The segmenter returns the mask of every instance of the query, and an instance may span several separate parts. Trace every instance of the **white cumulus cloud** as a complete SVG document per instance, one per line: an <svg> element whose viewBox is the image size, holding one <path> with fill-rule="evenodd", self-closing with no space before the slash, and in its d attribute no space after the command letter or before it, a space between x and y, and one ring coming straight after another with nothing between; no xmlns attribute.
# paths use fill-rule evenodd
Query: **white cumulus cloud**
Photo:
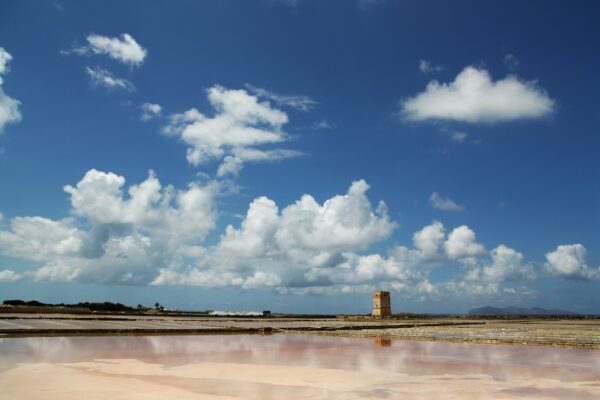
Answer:
<svg viewBox="0 0 600 400"><path fill-rule="evenodd" d="M12 59L12 55L5 50L4 48L0 47L0 135L2 134L6 125L20 122L22 118L21 107L21 102L7 95L2 88L3 82L4 84L3 76L9 72L9 64Z"/></svg>
<svg viewBox="0 0 600 400"><path fill-rule="evenodd" d="M4 269L6 270L0 270L0 283L6 283L15 282L23 278L22 274L16 273L15 271L8 269Z"/></svg>
<svg viewBox="0 0 600 400"><path fill-rule="evenodd" d="M183 263L186 257L202 254L201 245L208 233L216 227L216 217L215 198L219 190L218 183L210 182L202 186L193 182L184 190L176 190L171 186L163 187L152 171L144 182L131 186L124 192L125 178L109 172L90 170L75 186L65 185L65 190L70 196L72 217L61 220L53 220L41 217L16 217L11 219L7 227L0 230L0 252L9 256L36 262L42 266L30 274L37 280L74 281L85 282L133 284L147 284L155 278L160 268Z"/></svg>
<svg viewBox="0 0 600 400"><path fill-rule="evenodd" d="M477 240L475 232L464 224L448 232L441 222L434 221L412 235L412 247L394 245L384 254L371 251L372 246L388 239L398 225L390 219L384 202L374 203L367 196L369 185L363 180L353 181L345 193L334 195L321 203L307 193L291 204L280 207L266 196L257 197L249 204L246 214L237 226L228 225L214 244L206 244L207 239L217 226L216 200L222 192L222 183L208 180L204 184L192 183L180 191L171 186L163 186L151 170L145 180L128 186L124 177L114 173L91 169L76 184L63 187L70 199L70 217L57 220L36 216L15 217L2 220L0 226L0 254L36 264L33 269L20 273L6 269L0 272L2 281L31 280L133 285L180 285L218 288L233 287L243 290L273 290L280 293L315 294L366 293L376 288L393 290L405 297L418 300L454 298L458 295L489 299L509 293L513 296L524 296L533 292L521 284L535 277L533 264L525 261L524 255L502 244L488 252ZM565 275L592 278L598 274L585 265L585 252L581 244L561 247L547 256L549 266L560 266ZM431 273L438 268L448 269L449 277L441 281Z"/></svg>
<svg viewBox="0 0 600 400"><path fill-rule="evenodd" d="M109 90L118 89L122 89L131 92L135 91L135 87L132 82L126 79L117 77L109 71L105 69L98 67L86 67L86 71L90 79L90 84L95 87L103 87Z"/></svg>
<svg viewBox="0 0 600 400"><path fill-rule="evenodd" d="M263 196L252 201L249 205L247 213L239 229L235 229L232 225L227 226L225 233L222 237L217 247L218 253L225 254L234 255L238 257L260 257L265 256L275 251L275 237L280 221L280 217L278 208L275 202Z"/></svg>
<svg viewBox="0 0 600 400"><path fill-rule="evenodd" d="M238 175L244 164L250 162L273 162L303 155L300 152L287 149L280 149L264 150L253 148L245 148L235 148L231 150L231 154L224 157L222 164L218 167L217 174L219 176L224 176L229 174L234 175Z"/></svg>
<svg viewBox="0 0 600 400"><path fill-rule="evenodd" d="M140 117L141 121L145 122L155 118L160 117L162 112L162 108L160 104L152 103L143 103L140 107L142 113Z"/></svg>
<svg viewBox="0 0 600 400"><path fill-rule="evenodd" d="M94 223L109 225L131 225L160 237L167 242L190 241L202 241L208 232L215 228L216 216L214 198L218 191L218 184L213 182L203 186L193 183L185 190L176 191L172 186L163 187L154 173L150 171L148 178L140 184L129 186L127 198L123 193L124 177L108 172L108 173L92 169L79 181L75 187L68 185L63 189L69 193L73 214Z"/></svg>
<svg viewBox="0 0 600 400"><path fill-rule="evenodd" d="M286 248L302 247L308 249L334 251L362 250L371 244L389 236L397 224L389 221L385 204L381 203L377 210L373 210L370 202L366 196L366 192L369 188L368 184L363 180L352 182L347 194L342 196L338 195L328 200L322 205L318 204L312 196L305 195L298 201L282 210L282 228L276 234L276 240Z"/></svg>
<svg viewBox="0 0 600 400"><path fill-rule="evenodd" d="M529 263L525 263L523 254L502 244L491 251L491 263L482 267L478 267L471 270L467 275L467 280L479 280L487 282L501 282L506 280L515 281L525 281L533 279L535 276L533 265Z"/></svg>
<svg viewBox="0 0 600 400"><path fill-rule="evenodd" d="M444 211L460 211L464 210L464 206L458 204L449 198L444 198L437 193L438 192L433 192L428 200L433 208Z"/></svg>
<svg viewBox="0 0 600 400"><path fill-rule="evenodd" d="M353 182L346 195L337 195L327 200L321 205L311 195L304 195L301 199L279 211L276 203L265 197L259 197L250 204L247 214L238 230L229 225L215 250L219 256L248 258L249 257L283 257L295 263L314 266L325 265L340 259L341 253L363 250L372 244L388 237L397 225L389 220L384 204L374 210L366 194L368 186L364 180Z"/></svg>
<svg viewBox="0 0 600 400"><path fill-rule="evenodd" d="M222 161L217 174L221 176L229 174L237 174L247 162L274 161L301 155L297 151L282 149L265 149L264 146L276 144L286 141L288 137L282 130L282 126L289 121L286 113L271 106L269 102L263 101L244 90L232 90L219 86L214 86L207 91L208 100L215 111L214 117L207 117L194 108L183 113L171 115L168 124L164 129L165 134L178 136L188 145L187 158L189 163L196 166L213 160Z"/></svg>
<svg viewBox="0 0 600 400"><path fill-rule="evenodd" d="M448 257L453 260L461 260L471 261L476 257L483 255L485 252L484 246L476 241L476 237L475 232L465 225L463 225L456 228L449 234L447 239L444 243L444 248Z"/></svg>
<svg viewBox="0 0 600 400"><path fill-rule="evenodd" d="M77 254L83 242L83 235L75 225L75 221L71 219L55 220L35 216L33 217L16 217L9 221L10 230L0 230L0 245L5 255L37 261L43 261L54 258L58 258Z"/></svg>
<svg viewBox="0 0 600 400"><path fill-rule="evenodd" d="M442 223L438 221L434 221L429 225L414 233L412 238L414 246L421 253L421 257L425 259L431 259L440 256L438 252L445 238L445 229Z"/></svg>
<svg viewBox="0 0 600 400"><path fill-rule="evenodd" d="M4 48L0 47L0 86L3 82L3 80L2 75L3 75L9 72L9 64L12 59L12 55L5 50Z"/></svg>
<svg viewBox="0 0 600 400"><path fill-rule="evenodd" d="M131 35L125 33L118 37L111 37L95 34L91 34L86 37L88 43L86 46L74 48L72 52L82 55L93 54L102 55L106 55L111 58L130 66L138 66L143 63L147 55L147 50L140 45Z"/></svg>
<svg viewBox="0 0 600 400"><path fill-rule="evenodd" d="M524 81L513 75L508 76L501 80L493 81L488 71L484 69L468 66L458 74L453 82L443 83L434 80L429 83L424 91L401 102L400 114L407 119L413 121L436 120L450 120L471 123L490 123L510 121L514 120L539 118L552 114L555 108L555 102L535 81Z"/></svg>
<svg viewBox="0 0 600 400"><path fill-rule="evenodd" d="M311 195L305 195L298 201L280 210L275 202L263 196L255 199L249 206L247 213L239 227L228 226L218 242L196 268L177 271L163 269L154 284L177 284L216 285L215 270L224 272L225 279L218 281L220 285L236 285L243 288L266 287L276 287L280 290L292 287L330 286L341 281L351 281L354 285L362 278L369 280L380 278L383 272L377 270L379 266L388 271L394 271L393 262L376 255L364 258L353 253L366 249L372 244L388 237L396 226L388 217L384 204L374 209L366 195L369 186L362 180L352 183L346 194L333 196L320 205Z"/></svg>
<svg viewBox="0 0 600 400"><path fill-rule="evenodd" d="M545 265L547 271L554 275L566 278L582 279L589 280L600 280L600 268L595 269L588 266L586 262L586 248L577 242L576 244L560 245L553 251L546 254L547 263Z"/></svg>
<svg viewBox="0 0 600 400"><path fill-rule="evenodd" d="M245 85L249 92L261 98L272 101L278 106L287 106L302 111L308 111L318 104L318 102L308 96L302 95L283 95L261 88L248 84Z"/></svg>

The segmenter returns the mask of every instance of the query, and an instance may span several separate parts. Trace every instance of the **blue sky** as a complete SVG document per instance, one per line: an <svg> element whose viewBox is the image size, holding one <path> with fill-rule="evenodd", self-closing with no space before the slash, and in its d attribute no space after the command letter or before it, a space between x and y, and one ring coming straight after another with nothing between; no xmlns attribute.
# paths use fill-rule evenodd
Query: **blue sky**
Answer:
<svg viewBox="0 0 600 400"><path fill-rule="evenodd" d="M294 312L368 312L372 289L391 289L394 311L461 312L483 304L558 307L581 312L597 312L600 304L600 172L597 104L600 36L595 21L600 7L594 2L531 2L291 1L259 0L186 2L3 1L0 8L0 292L2 298L33 298L49 302L105 300L147 304L158 302L184 309L269 309Z"/></svg>

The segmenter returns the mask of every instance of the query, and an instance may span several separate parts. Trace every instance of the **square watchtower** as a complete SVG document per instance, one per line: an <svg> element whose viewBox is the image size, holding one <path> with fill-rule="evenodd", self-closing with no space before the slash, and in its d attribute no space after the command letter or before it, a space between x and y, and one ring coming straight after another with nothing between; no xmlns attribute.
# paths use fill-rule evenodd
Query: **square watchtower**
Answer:
<svg viewBox="0 0 600 400"><path fill-rule="evenodd" d="M372 316L379 318L390 316L392 315L391 309L390 296L390 292L386 291L375 291L373 297L373 307Z"/></svg>

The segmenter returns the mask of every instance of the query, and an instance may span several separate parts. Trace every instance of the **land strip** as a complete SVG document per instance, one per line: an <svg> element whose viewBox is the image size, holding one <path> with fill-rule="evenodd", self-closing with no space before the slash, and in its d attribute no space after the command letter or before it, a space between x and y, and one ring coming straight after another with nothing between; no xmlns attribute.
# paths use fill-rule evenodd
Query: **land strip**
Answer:
<svg viewBox="0 0 600 400"><path fill-rule="evenodd" d="M395 318L377 319L361 316L330 316L326 318L305 316L239 317L144 315L50 314L33 314L5 313L0 315L0 337L120 335L170 335L295 333L402 340L435 341L498 344L553 346L573 348L600 349L600 319L559 319L537 318L503 319L430 317L426 318Z"/></svg>

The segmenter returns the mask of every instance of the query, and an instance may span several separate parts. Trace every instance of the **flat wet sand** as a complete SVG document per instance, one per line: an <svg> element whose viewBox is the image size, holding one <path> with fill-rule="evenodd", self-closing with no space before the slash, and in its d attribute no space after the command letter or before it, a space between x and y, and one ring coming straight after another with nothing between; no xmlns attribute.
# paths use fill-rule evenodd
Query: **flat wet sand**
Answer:
<svg viewBox="0 0 600 400"><path fill-rule="evenodd" d="M0 339L0 399L225 399L232 398L263 399L366 399L510 399L525 398L548 399L600 399L600 351L531 346L521 347L498 345L396 341L383 338L366 339L301 335L229 335L216 336L89 337L23 338Z"/></svg>

